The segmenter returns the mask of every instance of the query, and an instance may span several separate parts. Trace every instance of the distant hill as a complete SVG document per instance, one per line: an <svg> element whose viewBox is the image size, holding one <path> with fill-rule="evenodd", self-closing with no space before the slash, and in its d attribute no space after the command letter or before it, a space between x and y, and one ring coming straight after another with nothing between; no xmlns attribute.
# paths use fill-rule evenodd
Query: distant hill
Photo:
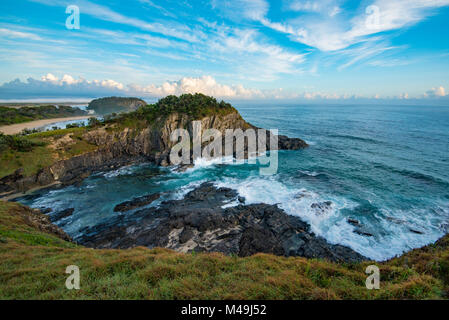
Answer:
<svg viewBox="0 0 449 320"><path fill-rule="evenodd" d="M0 106L0 125L7 125L20 123L37 120L67 117L79 116L83 116L88 114L88 113L78 108L73 108L69 106L65 106L43 105L45 106L28 107L14 108L4 107Z"/></svg>
<svg viewBox="0 0 449 320"><path fill-rule="evenodd" d="M105 115L106 114L134 111L140 107L144 106L148 103L140 99L131 97L107 97L105 98L95 99L90 102L87 109L90 110L94 110L96 113Z"/></svg>

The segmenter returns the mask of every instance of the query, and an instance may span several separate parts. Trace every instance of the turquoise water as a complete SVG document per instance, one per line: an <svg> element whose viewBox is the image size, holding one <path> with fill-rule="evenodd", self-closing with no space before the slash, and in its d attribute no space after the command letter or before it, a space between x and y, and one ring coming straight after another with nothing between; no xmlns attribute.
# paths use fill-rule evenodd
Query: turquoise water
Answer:
<svg viewBox="0 0 449 320"><path fill-rule="evenodd" d="M61 226L71 235L76 237L84 227L101 223L115 215L112 208L117 204L138 196L161 191L165 192L161 200L181 197L195 186L205 181L215 181L216 185L234 188L250 203L260 202L277 204L290 214L299 216L311 224L313 231L331 242L346 245L364 255L377 260L383 260L435 241L449 231L449 107L376 106L280 106L241 105L237 107L244 118L256 126L272 129L278 129L281 134L302 138L310 144L310 148L298 151L279 151L279 171L273 176L260 176L258 164L217 163L201 161L193 168L184 173L178 173L166 168L157 168L151 165L143 165L122 168L116 171L97 174L87 179L80 185L42 192L23 202L34 207L50 207L54 209L75 208L74 215L61 222ZM363 236L353 232L355 227L347 222L348 217L359 220L372 237ZM312 204L331 200L332 206L324 212L318 211Z"/></svg>

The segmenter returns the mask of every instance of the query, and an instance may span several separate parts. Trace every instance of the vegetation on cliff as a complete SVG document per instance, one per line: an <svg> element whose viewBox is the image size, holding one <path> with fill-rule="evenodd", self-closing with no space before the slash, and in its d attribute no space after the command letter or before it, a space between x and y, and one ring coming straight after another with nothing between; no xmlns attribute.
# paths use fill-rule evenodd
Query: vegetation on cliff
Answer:
<svg viewBox="0 0 449 320"><path fill-rule="evenodd" d="M37 120L46 119L67 117L78 116L83 116L88 114L84 111L78 108L73 108L69 106L64 106L44 105L46 106L27 107L15 108L11 108L0 106L0 125L7 125L20 123Z"/></svg>
<svg viewBox="0 0 449 320"><path fill-rule="evenodd" d="M230 104L223 101L218 102L215 98L198 93L196 94L185 94L178 97L173 95L163 98L154 104L143 106L133 112L118 115L114 117L110 117L106 119L106 123L115 123L122 127L136 127L157 121L163 119L169 115L175 113L183 114L187 116L192 120L198 120L213 115L224 116L233 113L238 113L238 111Z"/></svg>
<svg viewBox="0 0 449 320"><path fill-rule="evenodd" d="M60 239L49 230L44 231L27 216L35 214L19 204L0 201L0 299L217 299L443 299L448 297L449 283L449 236L444 237L434 245L412 251L399 258L383 263L373 263L379 266L381 274L380 290L367 290L365 286L365 268L373 262L350 264L331 263L325 260L279 257L263 253L243 258L213 253L182 254L166 249L149 249L141 247L127 250L95 250L82 247ZM80 290L67 290L65 286L67 265L79 265L81 275Z"/></svg>

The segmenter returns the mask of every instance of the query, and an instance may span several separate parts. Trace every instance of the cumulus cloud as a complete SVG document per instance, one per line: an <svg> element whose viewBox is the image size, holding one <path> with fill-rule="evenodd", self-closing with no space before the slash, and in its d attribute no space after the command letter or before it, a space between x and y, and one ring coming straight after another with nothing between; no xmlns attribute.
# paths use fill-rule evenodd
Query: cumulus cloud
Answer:
<svg viewBox="0 0 449 320"><path fill-rule="evenodd" d="M94 80L90 81L80 77L77 79L67 74L60 78L50 73L38 79L29 78L24 82L18 79L10 82L7 82L0 86L0 99L7 99L42 98L55 98L60 97L64 98L71 97L93 97L123 93L126 86L113 80Z"/></svg>
<svg viewBox="0 0 449 320"><path fill-rule="evenodd" d="M100 80L87 80L81 77L76 79L70 75L64 75L60 78L50 73L48 73L39 79L29 78L24 82L17 79L13 81L5 83L0 86L0 99L26 98L59 97L95 97L109 95L134 95L144 97L163 97L169 95L180 95L186 93L201 93L219 98L237 99L264 98L262 91L246 88L241 85L225 85L218 83L212 76L192 77L185 77L177 81L167 81L159 85L151 84L144 86L136 84L125 85L112 79Z"/></svg>
<svg viewBox="0 0 449 320"><path fill-rule="evenodd" d="M169 95L175 95L201 93L221 99L230 100L291 100L316 102L325 101L357 101L371 99L377 100L382 99L403 100L414 99L407 92L392 98L381 97L377 95L373 97L366 97L345 93L334 93L319 91L285 90L281 88L269 90L262 90L247 88L240 84L230 85L218 83L212 76L190 77L184 77L176 81L166 81L161 84L150 84L146 85L134 84L124 84L111 79L99 80L87 80L81 77L76 78L70 75L66 74L61 77L48 73L39 79L29 78L24 82L18 79L0 85L0 99L6 100L19 99L37 99L44 100L76 98L92 98L108 96L135 96L143 98L160 98ZM421 98L437 100L447 96L444 87L440 86L427 91Z"/></svg>
<svg viewBox="0 0 449 320"><path fill-rule="evenodd" d="M432 98L436 98L445 97L446 95L445 88L441 86L439 87L433 88L425 93L424 96L427 97Z"/></svg>
<svg viewBox="0 0 449 320"><path fill-rule="evenodd" d="M219 84L212 76L203 76L198 78L184 77L178 81L166 82L159 86L152 84L144 87L137 85L130 85L129 87L131 91L142 94L160 97L168 95L178 95L186 93L201 93L215 97L232 98L254 98L262 95L259 90L246 89L241 85L237 85L231 86Z"/></svg>

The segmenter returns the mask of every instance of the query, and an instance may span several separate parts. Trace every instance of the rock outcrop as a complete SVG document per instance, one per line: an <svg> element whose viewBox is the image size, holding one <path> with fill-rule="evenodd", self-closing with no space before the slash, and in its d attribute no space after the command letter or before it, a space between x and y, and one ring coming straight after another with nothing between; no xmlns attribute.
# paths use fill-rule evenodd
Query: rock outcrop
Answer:
<svg viewBox="0 0 449 320"><path fill-rule="evenodd" d="M157 194L152 194L132 199L132 200L124 202L119 204L114 207L114 212L124 212L128 211L148 205L160 198L160 194L159 193Z"/></svg>
<svg viewBox="0 0 449 320"><path fill-rule="evenodd" d="M36 209L32 209L24 206L20 206L14 209L13 208L14 213L22 218L26 224L43 232L55 235L61 239L67 241L72 241L72 239L60 228L54 224L52 222L49 216L43 214L40 210Z"/></svg>
<svg viewBox="0 0 449 320"><path fill-rule="evenodd" d="M258 253L267 253L286 256L300 256L310 258L323 258L333 261L341 261L352 262L365 260L363 256L344 246L330 244L324 239L316 236L310 230L310 226L297 217L288 215L275 205L262 204L244 205L238 203L242 201L235 190L224 188L216 188L212 183L205 183L186 195L184 199L163 202L158 208L153 207L116 216L106 223L88 229L79 237L74 240L85 246L96 248L129 248L138 246L170 248L180 252L221 252L225 254L235 254L241 256L248 256ZM223 206L235 201L236 206L225 208Z"/></svg>

